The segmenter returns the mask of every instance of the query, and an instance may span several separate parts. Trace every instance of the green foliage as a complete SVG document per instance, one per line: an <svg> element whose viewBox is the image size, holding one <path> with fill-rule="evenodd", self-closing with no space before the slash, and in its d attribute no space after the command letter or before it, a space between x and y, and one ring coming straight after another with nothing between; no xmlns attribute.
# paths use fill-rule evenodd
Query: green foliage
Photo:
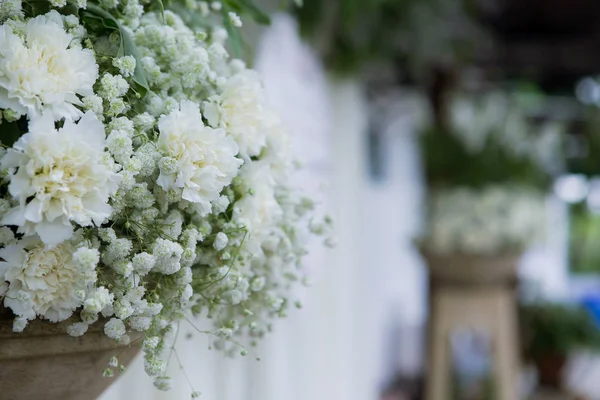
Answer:
<svg viewBox="0 0 600 400"><path fill-rule="evenodd" d="M600 241L600 215L589 210L585 203L572 205L570 217L569 254L571 271L582 273L600 273L600 246L597 245Z"/></svg>
<svg viewBox="0 0 600 400"><path fill-rule="evenodd" d="M158 9L162 17L162 21L164 22L164 14L165 8L164 4L162 0L152 0L151 3L151 5Z"/></svg>
<svg viewBox="0 0 600 400"><path fill-rule="evenodd" d="M204 16L198 12L189 12L186 0L167 0L164 7L176 11L189 25L203 29L210 29L217 21L219 26L223 26L226 30L228 34L228 41L231 52L238 58L244 58L244 51L245 45L240 28L233 25L229 16L229 12L234 12L242 18L249 18L258 24L265 25L269 25L271 22L269 14L262 9L252 0L221 0L221 10L217 13L220 18L216 21L209 17Z"/></svg>
<svg viewBox="0 0 600 400"><path fill-rule="evenodd" d="M253 1L249 0L239 0L235 1L230 1L231 7L235 7L236 12L241 15L248 15L256 22L263 25L269 25L271 22L269 15L263 10L256 5Z"/></svg>
<svg viewBox="0 0 600 400"><path fill-rule="evenodd" d="M25 16L30 17L34 17L38 15L44 14L50 11L50 5L49 1L45 0L23 0L22 3L22 9Z"/></svg>
<svg viewBox="0 0 600 400"><path fill-rule="evenodd" d="M0 121L0 144L4 147L11 147L19 138L22 134L24 132L19 128L18 121L9 122L4 120L5 121Z"/></svg>
<svg viewBox="0 0 600 400"><path fill-rule="evenodd" d="M546 188L550 183L550 177L546 174L528 157L517 157L495 139L495 135L488 135L488 139L482 150L474 153L469 151L457 135L447 131L441 131L434 128L430 128L421 134L421 149L425 167L426 179L429 185L438 187L451 186L463 186L479 188L492 184L502 184L507 183Z"/></svg>
<svg viewBox="0 0 600 400"><path fill-rule="evenodd" d="M88 4L86 8L82 13L82 21L87 22L89 27L89 21L94 20L101 23L104 28L109 31L115 31L119 32L120 38L120 44L117 57L130 56L134 57L136 61L136 66L134 71L133 80L135 83L135 89L143 98L149 90L146 73L142 66L142 63L133 39L128 31L124 29L114 16L109 13L98 6L93 4Z"/></svg>
<svg viewBox="0 0 600 400"><path fill-rule="evenodd" d="M578 306L554 303L538 303L530 305L523 305L520 309L520 322L525 340L523 344L527 355L533 357L546 354L567 355L571 352L578 349L587 349L600 350L600 333L591 316L586 310Z"/></svg>
<svg viewBox="0 0 600 400"><path fill-rule="evenodd" d="M571 173L587 175L588 177L600 175L600 110L596 107L589 107L585 111L582 134L572 138L582 145L583 154L579 154L575 157L567 158L567 170Z"/></svg>
<svg viewBox="0 0 600 400"><path fill-rule="evenodd" d="M229 43L234 55L238 58L242 58L243 54L243 40L238 27L233 26L228 14L231 10L228 6L223 5L221 12L222 12L222 22L228 34Z"/></svg>
<svg viewBox="0 0 600 400"><path fill-rule="evenodd" d="M471 17L475 9L469 0L343 0L337 1L305 0L302 6L295 11L304 36L314 39L328 65L338 73L352 73L371 60L399 61L403 63L416 75L423 74L423 65L447 61L451 59L467 57L474 52L473 44L483 36L471 34ZM460 31L449 27L457 25L461 27Z"/></svg>

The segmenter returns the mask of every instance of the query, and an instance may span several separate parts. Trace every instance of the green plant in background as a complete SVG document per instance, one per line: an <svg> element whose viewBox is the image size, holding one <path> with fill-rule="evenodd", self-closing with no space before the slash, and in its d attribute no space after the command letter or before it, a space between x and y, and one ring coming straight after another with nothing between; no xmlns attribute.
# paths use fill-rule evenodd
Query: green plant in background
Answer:
<svg viewBox="0 0 600 400"><path fill-rule="evenodd" d="M589 210L585 203L580 203L570 206L570 230L569 245L570 249L569 256L569 260L572 271L578 273L600 273L600 246L597 245L600 241L600 215Z"/></svg>
<svg viewBox="0 0 600 400"><path fill-rule="evenodd" d="M600 125L600 110L596 107L588 107L584 109L581 133L572 137L572 153L567 156L567 172L575 174L582 174L587 177L591 177L600 175L600 131L598 128Z"/></svg>
<svg viewBox="0 0 600 400"><path fill-rule="evenodd" d="M600 214L589 207L586 201L569 206L570 215L569 238L569 261L571 270L576 273L600 273L600 248L596 245L600 239ZM597 178L600 174L600 132L598 128L600 124L600 110L594 106L585 108L580 131L569 138L571 144L567 147L570 151L566 159L567 171L572 174L582 175L589 179ZM595 190L592 185L591 190Z"/></svg>
<svg viewBox="0 0 600 400"><path fill-rule="evenodd" d="M426 180L431 187L464 187L481 188L491 185L507 184L518 185L546 190L552 182L554 173L562 165L560 156L561 127L553 123L538 124L529 117L528 110L544 99L540 95L531 98L531 92L525 96L517 93L488 92L483 95L475 94L453 94L449 99L447 122L443 127L437 124L425 129L421 136L421 149L425 166Z"/></svg>
<svg viewBox="0 0 600 400"><path fill-rule="evenodd" d="M594 323L592 316L583 308L573 305L554 303L535 303L520 306L520 321L523 334L523 343L526 356L532 358L547 355L567 355L576 350L583 349L600 350L600 331Z"/></svg>
<svg viewBox="0 0 600 400"><path fill-rule="evenodd" d="M474 52L484 36L473 18L475 11L475 2L470 0L360 0L303 0L303 6L296 10L302 33L315 41L329 67L341 73L353 73L367 62L375 60L398 61L404 64L415 75L422 74L424 65L446 64L465 57Z"/></svg>
<svg viewBox="0 0 600 400"><path fill-rule="evenodd" d="M455 133L443 133L431 128L424 132L421 138L422 149L426 164L426 178L428 183L434 186L464 186L480 188L491 184L510 183L536 187L548 187L551 178L546 174L528 157L516 157L506 148L493 138L489 139L482 150L476 154L469 152Z"/></svg>

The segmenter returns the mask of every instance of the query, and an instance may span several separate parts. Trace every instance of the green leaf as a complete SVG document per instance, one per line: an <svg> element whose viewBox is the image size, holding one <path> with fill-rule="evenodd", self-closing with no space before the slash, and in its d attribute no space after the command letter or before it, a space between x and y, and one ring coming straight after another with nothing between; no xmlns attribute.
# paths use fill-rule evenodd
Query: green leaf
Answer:
<svg viewBox="0 0 600 400"><path fill-rule="evenodd" d="M18 125L18 121L8 122L3 120L0 126L0 143L7 147L11 147L18 140L22 133Z"/></svg>
<svg viewBox="0 0 600 400"><path fill-rule="evenodd" d="M152 3L156 5L158 8L160 12L160 14L162 18L163 24L165 20L164 12L165 10L164 4L162 0L153 0Z"/></svg>
<svg viewBox="0 0 600 400"><path fill-rule="evenodd" d="M136 60L136 66L134 71L133 80L136 85L135 89L143 98L149 90L146 73L142 66L140 57L130 32L124 29L121 25L112 15L98 6L93 4L88 4L86 8L82 13L85 21L85 17L100 21L105 28L118 31L120 35L120 46L117 55L118 57L131 56Z"/></svg>
<svg viewBox="0 0 600 400"><path fill-rule="evenodd" d="M223 23L228 35L229 42L233 53L237 58L243 58L242 38L238 28L233 26L228 14L230 9L227 7L223 6L222 11Z"/></svg>
<svg viewBox="0 0 600 400"><path fill-rule="evenodd" d="M257 23L265 25L270 25L271 20L268 14L261 9L251 0L239 0L244 9L244 11L248 13Z"/></svg>

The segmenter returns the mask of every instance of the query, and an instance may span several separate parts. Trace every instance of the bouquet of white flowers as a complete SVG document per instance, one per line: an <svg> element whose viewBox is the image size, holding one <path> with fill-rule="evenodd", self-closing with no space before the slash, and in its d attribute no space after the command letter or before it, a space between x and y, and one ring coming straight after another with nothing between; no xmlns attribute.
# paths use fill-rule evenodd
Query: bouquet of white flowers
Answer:
<svg viewBox="0 0 600 400"><path fill-rule="evenodd" d="M546 201L544 194L534 189L507 185L491 185L480 189L465 187L449 188L434 190L429 200L429 221L423 245L437 254L466 254L484 256L496 256L502 254L520 253L532 245L543 242L548 224Z"/></svg>
<svg viewBox="0 0 600 400"><path fill-rule="evenodd" d="M520 253L532 245L543 242L547 225L546 196L555 176L562 167L561 146L563 124L553 121L538 122L527 113L542 107L543 97L527 93L505 93L492 91L479 94L470 93L454 94L449 98L448 128L435 127L424 132L421 139L427 183L430 191L427 211L428 215L427 225L423 233L423 241L429 249L440 254L466 254L482 256L495 256L508 253Z"/></svg>
<svg viewBox="0 0 600 400"><path fill-rule="evenodd" d="M167 340L176 323L190 314L209 316L215 323L214 335L226 341L236 334L260 337L270 329L269 318L283 315L292 303L289 288L304 279L300 263L309 234L327 234L329 218L315 215L315 203L290 187L289 178L295 167L281 122L266 103L258 76L238 59L231 59L223 45L228 36L239 37L240 13L260 13L250 1L201 2L175 0L166 11L161 0L5 0L0 2L0 199L0 295L5 306L14 312L14 332L23 331L30 320L69 321L68 335L83 336L91 323L104 323L104 333L119 343L128 343L130 330L141 332L147 372L162 390L169 386L165 375ZM213 16L224 21L215 25Z"/></svg>

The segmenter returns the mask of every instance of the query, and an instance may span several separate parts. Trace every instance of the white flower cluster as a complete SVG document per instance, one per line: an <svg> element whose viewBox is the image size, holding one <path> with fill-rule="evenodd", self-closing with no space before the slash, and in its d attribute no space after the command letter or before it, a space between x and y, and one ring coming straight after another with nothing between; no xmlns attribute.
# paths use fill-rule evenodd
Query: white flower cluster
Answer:
<svg viewBox="0 0 600 400"><path fill-rule="evenodd" d="M150 4L136 0L102 0L94 4L79 0L70 4L80 8L78 16L61 14L65 1L51 0L49 13L37 15L25 2L9 1L0 5L0 129L4 148L0 152L0 291L4 305L15 313L14 331L24 331L29 320L43 318L55 323L69 319L68 335L84 336L90 324L101 323L107 336L128 345L132 331L142 332L146 371L159 389L167 390L172 382L164 373L175 325L189 313L206 315L215 321L215 335L226 341L235 335L260 337L270 330L270 318L284 315L295 302L289 295L291 286L304 280L300 264L308 234L327 234L331 220L314 218L316 204L289 186L293 163L288 151L285 131L265 100L260 79L241 60L231 59L223 46L224 28L216 27L207 31L192 28L175 11L149 12ZM195 12L209 14L220 9L221 3L188 2L183 17ZM104 375L111 376L119 360L113 359ZM228 13L233 26L242 25L238 15ZM109 14L119 23L99 24Z"/></svg>
<svg viewBox="0 0 600 400"><path fill-rule="evenodd" d="M423 239L426 247L440 254L459 253L482 255L494 255L504 252L521 251L544 240L548 220L545 196L536 190L502 185L492 185L482 189L466 188L441 189L431 193L427 229Z"/></svg>
<svg viewBox="0 0 600 400"><path fill-rule="evenodd" d="M456 94L450 99L450 120L453 127L453 132L459 136L468 151L474 154L478 153L492 140L509 154L514 157L531 159L542 171L547 171L560 167L556 163L560 149L560 142L562 135L562 124L551 121L544 122L542 126L538 126L529 118L539 105L535 97L517 93L510 95L506 93L493 91L478 95L464 93Z"/></svg>

